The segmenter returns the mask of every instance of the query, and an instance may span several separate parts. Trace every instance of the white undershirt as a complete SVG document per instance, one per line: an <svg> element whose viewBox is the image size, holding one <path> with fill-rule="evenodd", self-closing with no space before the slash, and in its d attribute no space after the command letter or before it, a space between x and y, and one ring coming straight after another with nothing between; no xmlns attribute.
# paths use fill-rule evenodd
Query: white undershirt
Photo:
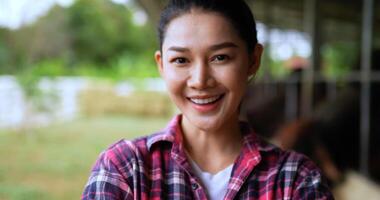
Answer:
<svg viewBox="0 0 380 200"><path fill-rule="evenodd" d="M222 200L227 190L228 183L230 178L233 165L233 164L215 174L212 174L207 172L203 172L199 167L194 161L190 159L191 160L191 164L197 176L201 181L206 190L207 195L210 200Z"/></svg>

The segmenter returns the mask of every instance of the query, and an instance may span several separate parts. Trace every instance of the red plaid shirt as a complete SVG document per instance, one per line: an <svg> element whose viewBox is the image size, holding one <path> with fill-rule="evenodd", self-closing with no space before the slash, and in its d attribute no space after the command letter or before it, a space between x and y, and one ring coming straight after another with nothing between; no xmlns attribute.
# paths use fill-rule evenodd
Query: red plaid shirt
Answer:
<svg viewBox="0 0 380 200"><path fill-rule="evenodd" d="M205 190L200 181L195 175L185 153L181 138L181 130L180 125L181 115L177 115L163 131L149 136L130 141L122 140L113 145L101 154L94 167L81 199L100 199L104 200L121 199L208 199ZM329 190L322 180L321 174L317 167L306 157L294 152L284 151L259 139L253 132L246 123L241 123L241 130L244 142L241 154L237 159L234 164L226 193L224 199L334 199Z"/></svg>

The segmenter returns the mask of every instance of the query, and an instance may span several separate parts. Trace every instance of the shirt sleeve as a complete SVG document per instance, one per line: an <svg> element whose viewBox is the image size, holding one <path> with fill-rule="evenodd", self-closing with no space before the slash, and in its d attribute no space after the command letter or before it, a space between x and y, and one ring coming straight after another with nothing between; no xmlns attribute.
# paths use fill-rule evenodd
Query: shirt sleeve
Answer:
<svg viewBox="0 0 380 200"><path fill-rule="evenodd" d="M301 163L298 169L298 175L296 179L293 192L292 199L302 199L329 200L333 200L334 198L325 180L322 176L320 171L317 167L312 161L307 158Z"/></svg>
<svg viewBox="0 0 380 200"><path fill-rule="evenodd" d="M102 153L96 162L92 170L91 174L83 192L82 196L82 200L91 200L95 199L108 200L129 199L133 199L133 193L128 185L127 180L119 170L117 165L112 160L114 157L113 152L108 150Z"/></svg>

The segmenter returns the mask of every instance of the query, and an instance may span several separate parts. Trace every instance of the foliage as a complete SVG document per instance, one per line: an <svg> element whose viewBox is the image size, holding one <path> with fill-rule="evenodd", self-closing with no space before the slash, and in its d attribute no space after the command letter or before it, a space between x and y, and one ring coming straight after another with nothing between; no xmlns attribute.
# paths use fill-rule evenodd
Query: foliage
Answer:
<svg viewBox="0 0 380 200"><path fill-rule="evenodd" d="M128 77L142 78L145 77L157 77L158 75L158 70L156 69L152 54L150 55L140 55L134 58L132 58L131 54L127 53L123 54L115 60L112 64L112 68L117 74L115 75L119 80Z"/></svg>
<svg viewBox="0 0 380 200"><path fill-rule="evenodd" d="M154 32L147 27L141 27L134 25L131 19L132 15L128 8L124 6L115 4L110 1L98 0L80 0L69 8L69 12L68 21L72 34L73 49L77 56L76 59L83 61L89 61L101 64L109 64L111 60L118 57L126 51L127 51L132 55L139 55L146 51L153 51L154 45Z"/></svg>
<svg viewBox="0 0 380 200"><path fill-rule="evenodd" d="M274 60L270 63L273 65L270 65L270 71L273 77L279 79L277 78L281 78L285 77L291 73L291 71L290 69L285 67L285 61L278 60Z"/></svg>
<svg viewBox="0 0 380 200"><path fill-rule="evenodd" d="M39 81L39 77L34 75L33 70L33 68L29 68L22 71L17 75L18 82L23 89L26 97L29 98L33 99L38 97L39 95L40 97L40 91L37 86L37 85Z"/></svg>
<svg viewBox="0 0 380 200"><path fill-rule="evenodd" d="M264 51L262 56L260 68L258 71L257 77L255 78L262 78L266 75L264 74L267 73L272 77L276 79L280 79L285 77L291 73L290 69L287 68L283 65L285 65L285 61L281 60L277 60L273 59L269 56L270 54L270 49L266 48L264 48Z"/></svg>
<svg viewBox="0 0 380 200"><path fill-rule="evenodd" d="M69 75L72 73L70 68L65 68L66 64L64 61L64 60L58 58L55 58L51 59L45 59L35 64L32 69L32 74L37 77L47 76L48 77L55 77L65 75Z"/></svg>
<svg viewBox="0 0 380 200"><path fill-rule="evenodd" d="M52 112L56 108L58 97L58 91L52 90L41 90L40 85L39 87L40 79L38 74L41 71L32 71L36 68L27 68L17 75L17 79L19 84L23 90L23 92L25 99L25 114L23 120L23 128L29 128L32 119L34 114L41 112Z"/></svg>
<svg viewBox="0 0 380 200"><path fill-rule="evenodd" d="M154 69L153 54L156 46L155 32L150 24L142 25L135 25L132 20L132 13L134 8L114 3L109 0L77 0L71 7L67 8L56 6L46 15L33 24L14 30L0 29L0 74L22 74L29 71L36 76L79 75L104 77L114 79L133 77L158 76Z"/></svg>
<svg viewBox="0 0 380 200"><path fill-rule="evenodd" d="M324 61L323 72L327 77L338 78L348 73L352 69L354 68L353 63L357 62L357 56L359 52L358 44L352 43L330 43L332 44L325 45L322 49L322 56Z"/></svg>

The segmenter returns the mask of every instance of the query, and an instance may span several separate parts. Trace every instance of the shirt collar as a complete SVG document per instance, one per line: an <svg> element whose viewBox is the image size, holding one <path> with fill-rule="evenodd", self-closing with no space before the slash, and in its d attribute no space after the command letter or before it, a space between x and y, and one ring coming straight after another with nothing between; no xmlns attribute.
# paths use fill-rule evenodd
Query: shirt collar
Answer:
<svg viewBox="0 0 380 200"><path fill-rule="evenodd" d="M168 142L173 143L175 140L176 136L181 133L180 125L182 117L182 115L178 114L180 115L176 115L168 124L165 129L164 129L160 132L150 135L147 140L147 146L149 150L150 150L153 145L157 143L164 142Z"/></svg>

